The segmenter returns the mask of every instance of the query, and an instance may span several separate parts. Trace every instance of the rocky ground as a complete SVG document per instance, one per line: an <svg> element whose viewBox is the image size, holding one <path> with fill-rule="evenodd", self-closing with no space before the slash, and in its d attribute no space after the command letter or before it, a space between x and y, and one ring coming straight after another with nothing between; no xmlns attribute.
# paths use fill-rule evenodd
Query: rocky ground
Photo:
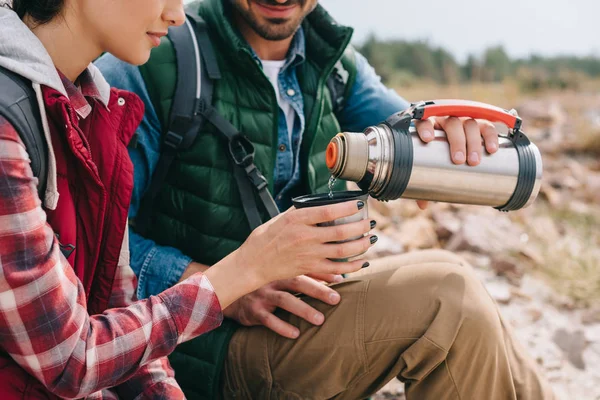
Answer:
<svg viewBox="0 0 600 400"><path fill-rule="evenodd" d="M524 130L543 152L544 175L541 193L533 206L521 211L505 214L488 207L460 206L439 203L433 204L425 211L420 211L412 200L403 200L387 203L372 201L369 214L378 221L379 242L369 253L371 258L425 248L444 248L458 252L471 262L504 313L512 323L518 336L541 367L559 399L600 400L600 95L579 93L575 96L564 95L537 100L526 101L517 109L524 121ZM404 387L398 380L389 384L376 395L375 399L404 399Z"/></svg>

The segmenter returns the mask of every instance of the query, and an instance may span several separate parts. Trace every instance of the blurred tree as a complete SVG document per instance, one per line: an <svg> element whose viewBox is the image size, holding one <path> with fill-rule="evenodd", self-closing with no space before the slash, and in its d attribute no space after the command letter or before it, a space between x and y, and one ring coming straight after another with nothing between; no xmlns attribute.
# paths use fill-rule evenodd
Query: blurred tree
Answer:
<svg viewBox="0 0 600 400"><path fill-rule="evenodd" d="M483 61L484 72L485 76L484 79L488 81L501 82L512 73L513 67L512 62L508 55L502 46L490 47L484 52Z"/></svg>
<svg viewBox="0 0 600 400"><path fill-rule="evenodd" d="M378 40L374 34L370 34L362 45L357 48L369 61L380 75L385 83L408 85L415 79L431 80L443 84L452 84L460 80L473 81L500 82L509 77L516 78L524 90L540 90L548 87L565 89L578 87L586 77L600 78L600 57L571 57L567 56L551 57L532 55L525 59L511 59L501 45L487 48L480 57L471 53L462 65L457 62L451 53L445 49L433 46L428 41Z"/></svg>

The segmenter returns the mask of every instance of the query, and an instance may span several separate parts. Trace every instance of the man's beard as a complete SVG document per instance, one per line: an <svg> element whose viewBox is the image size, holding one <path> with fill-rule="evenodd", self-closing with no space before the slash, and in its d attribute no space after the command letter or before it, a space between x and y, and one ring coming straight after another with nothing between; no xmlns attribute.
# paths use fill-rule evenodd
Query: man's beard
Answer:
<svg viewBox="0 0 600 400"><path fill-rule="evenodd" d="M274 41L278 41L286 39L294 35L298 29L303 20L304 15L296 21L292 19L283 19L277 18L267 19L268 22L260 22L252 15L251 11L238 6L237 1L231 0L235 9L244 20L258 35L267 40ZM287 6L296 5L302 9L304 6L306 0L290 0L283 4L278 3L272 0L250 0L268 6Z"/></svg>

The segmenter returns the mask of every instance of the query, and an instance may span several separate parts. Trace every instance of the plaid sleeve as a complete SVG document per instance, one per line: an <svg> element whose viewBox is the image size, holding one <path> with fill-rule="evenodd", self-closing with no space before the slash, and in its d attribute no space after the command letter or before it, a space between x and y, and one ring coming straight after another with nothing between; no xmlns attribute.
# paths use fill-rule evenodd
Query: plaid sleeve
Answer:
<svg viewBox="0 0 600 400"><path fill-rule="evenodd" d="M174 377L174 373L167 358L163 357L143 366L128 380L115 388L118 398L129 399L141 398L148 399L184 399L185 397ZM129 229L125 228L125 235L120 256L112 292L109 301L109 308L129 306L137 300L136 296L137 278L130 266L129 247Z"/></svg>
<svg viewBox="0 0 600 400"><path fill-rule="evenodd" d="M219 326L223 318L219 302L209 281L204 275L198 274L158 295L125 307L109 309L102 314L90 316L87 311L84 289L60 251L56 240L40 204L26 151L16 131L6 120L0 118L0 349L8 354L23 368L38 379L53 393L62 397L79 398L106 388L117 386L131 378L146 364L150 370L152 361L162 359L174 350L176 345ZM123 268L120 287L133 287L134 282L123 278L126 274ZM121 289L114 297L126 297Z"/></svg>

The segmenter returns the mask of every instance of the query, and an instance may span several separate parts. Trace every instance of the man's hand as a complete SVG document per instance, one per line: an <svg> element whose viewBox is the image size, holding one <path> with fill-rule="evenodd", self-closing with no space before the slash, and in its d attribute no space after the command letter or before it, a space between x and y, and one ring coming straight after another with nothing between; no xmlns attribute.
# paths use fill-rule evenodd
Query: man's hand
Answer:
<svg viewBox="0 0 600 400"><path fill-rule="evenodd" d="M195 262L191 262L186 269L182 275L179 281L180 282L181 282L198 272L205 272L209 267L206 265Z"/></svg>
<svg viewBox="0 0 600 400"><path fill-rule="evenodd" d="M283 321L274 315L275 308L281 308L315 325L321 325L324 321L324 315L291 293L300 293L322 301L331 305L339 304L340 296L336 291L308 276L300 276L295 278L273 282L264 286L257 290L240 298L224 310L224 315L237 321L244 326L251 326L262 325L287 338L294 339L299 336L299 329ZM343 278L339 275L318 275L316 279L327 282L340 282Z"/></svg>
<svg viewBox="0 0 600 400"><path fill-rule="evenodd" d="M445 117L432 117L426 120L416 122L417 131L421 139L426 143L431 142L434 138L434 128L445 131L450 146L451 158L454 163L459 165L467 162L468 165L475 166L481 162L484 146L488 153L493 154L499 149L498 132L492 123L486 120L477 120L469 118ZM417 203L421 209L427 208L427 201L418 200Z"/></svg>

